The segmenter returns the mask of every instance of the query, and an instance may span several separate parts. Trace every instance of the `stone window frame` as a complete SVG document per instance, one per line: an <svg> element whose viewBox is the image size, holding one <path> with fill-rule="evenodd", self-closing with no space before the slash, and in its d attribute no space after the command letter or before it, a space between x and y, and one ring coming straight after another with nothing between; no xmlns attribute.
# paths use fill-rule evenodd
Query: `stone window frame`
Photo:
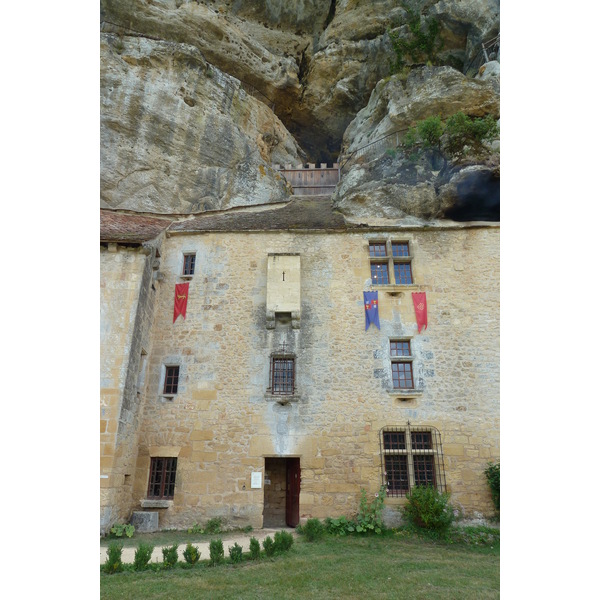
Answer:
<svg viewBox="0 0 600 600"><path fill-rule="evenodd" d="M402 427L385 426L379 431L382 478L382 485L386 487L388 497L405 497L417 485L432 485L441 492L446 492L446 484L441 437L439 430L431 426L424 426L412 427L408 421L406 426ZM400 477L389 477L393 467ZM428 443L423 442L423 435L427 435ZM421 436L420 442L417 436ZM427 468L429 462L429 471Z"/></svg>
<svg viewBox="0 0 600 600"><path fill-rule="evenodd" d="M147 494L147 499L156 501L173 500L174 496L176 481L177 461L177 457L171 457L160 456L156 457L151 457L148 481ZM160 487L160 494L158 495L151 493L158 484ZM155 482L154 476L160 471L161 478L159 482ZM171 481L167 482L166 478L168 472L171 476ZM168 484L167 494L164 494L166 485ZM172 493L168 493L170 490Z"/></svg>
<svg viewBox="0 0 600 600"><path fill-rule="evenodd" d="M381 238L369 239L367 248L369 259L369 265L372 287L407 289L412 287L416 287L414 265L413 243L409 239L389 238L385 239ZM410 282L401 283L397 279L397 274L396 265L407 265L410 276ZM380 271L385 274L386 283L379 283L376 281L377 277L374 277L374 270L380 267ZM398 247L406 248L406 253L395 252ZM393 276L394 282L391 281Z"/></svg>
<svg viewBox="0 0 600 600"><path fill-rule="evenodd" d="M270 393L274 396L293 396L296 390L296 357L288 354L271 354L270 367L269 386ZM291 362L291 373L292 371L291 380L291 392L288 388L281 391L276 391L276 378L278 370L275 368L276 362L282 362L287 361ZM280 372L286 373L287 369L284 369ZM286 386L286 382L284 382L282 386Z"/></svg>

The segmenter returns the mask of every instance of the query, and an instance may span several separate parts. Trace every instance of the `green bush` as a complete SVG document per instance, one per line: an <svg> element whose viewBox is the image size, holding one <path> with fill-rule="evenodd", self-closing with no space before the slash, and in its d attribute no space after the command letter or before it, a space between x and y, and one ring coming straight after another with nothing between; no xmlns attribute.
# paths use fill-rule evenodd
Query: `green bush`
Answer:
<svg viewBox="0 0 600 600"><path fill-rule="evenodd" d="M294 539L291 533L284 531L279 531L275 533L274 538L275 553L283 553L288 551L291 547L293 545Z"/></svg>
<svg viewBox="0 0 600 600"><path fill-rule="evenodd" d="M217 539L215 540L211 540L209 545L210 557L210 565L214 566L222 562L224 558L224 550L223 543L221 539Z"/></svg>
<svg viewBox="0 0 600 600"><path fill-rule="evenodd" d="M105 573L111 574L123 571L122 556L123 543L111 542L108 547L107 552L107 557L103 567Z"/></svg>
<svg viewBox="0 0 600 600"><path fill-rule="evenodd" d="M493 140L498 138L499 134L499 128L496 120L493 116L488 114L485 118L472 118L459 111L447 120L445 129L446 137L444 148L449 155L456 156L461 155L467 146L474 154L480 154L485 151L484 142Z"/></svg>
<svg viewBox="0 0 600 600"><path fill-rule="evenodd" d="M325 526L327 533L334 535L344 536L350 533L354 533L356 525L353 521L349 520L346 516L343 515L337 518L331 518L329 517L325 519Z"/></svg>
<svg viewBox="0 0 600 600"><path fill-rule="evenodd" d="M222 520L220 517L216 517L209 520L206 524L204 528L204 533L209 534L216 534L222 532Z"/></svg>
<svg viewBox="0 0 600 600"><path fill-rule="evenodd" d="M273 555L275 551L275 547L273 539L269 536L268 536L263 540L262 544L265 551L266 556L269 557L273 556Z"/></svg>
<svg viewBox="0 0 600 600"><path fill-rule="evenodd" d="M317 518L308 519L304 526L300 527L300 533L306 537L307 541L311 542L316 541L323 537L325 531L325 527L323 523Z"/></svg>
<svg viewBox="0 0 600 600"><path fill-rule="evenodd" d="M165 568L172 568L177 564L178 560L178 544L174 542L173 546L162 548L163 560L163 564Z"/></svg>
<svg viewBox="0 0 600 600"><path fill-rule="evenodd" d="M129 539L133 536L135 529L134 525L128 524L116 524L111 527L110 533L115 537L121 537L125 534Z"/></svg>
<svg viewBox="0 0 600 600"><path fill-rule="evenodd" d="M201 553L198 547L194 546L190 543L188 543L183 553L184 558L187 563L193 565L197 563L200 557Z"/></svg>
<svg viewBox="0 0 600 600"><path fill-rule="evenodd" d="M441 533L447 530L450 526L454 518L453 508L449 502L450 493L442 493L432 486L415 486L407 496L408 502L403 510L403 514L408 522L417 527Z"/></svg>
<svg viewBox="0 0 600 600"><path fill-rule="evenodd" d="M151 558L154 549L153 545L140 542L134 556L134 570L139 571L144 570L147 566Z"/></svg>
<svg viewBox="0 0 600 600"><path fill-rule="evenodd" d="M487 479L491 492L494 505L497 511L500 511L500 461L496 463L490 462L484 473Z"/></svg>
<svg viewBox="0 0 600 600"><path fill-rule="evenodd" d="M251 537L250 540L250 544L249 548L250 552L250 556L252 560L259 560L260 558L260 543L255 537Z"/></svg>
<svg viewBox="0 0 600 600"><path fill-rule="evenodd" d="M235 542L234 545L229 547L229 552L230 558L232 563L236 564L242 562L243 551L241 546Z"/></svg>
<svg viewBox="0 0 600 600"><path fill-rule="evenodd" d="M381 486L372 503L368 503L366 490L361 489L361 500L359 506L359 510L356 519L356 525L355 529L357 533L375 533L380 534L385 529L382 517L383 505L386 494L386 490L385 486Z"/></svg>

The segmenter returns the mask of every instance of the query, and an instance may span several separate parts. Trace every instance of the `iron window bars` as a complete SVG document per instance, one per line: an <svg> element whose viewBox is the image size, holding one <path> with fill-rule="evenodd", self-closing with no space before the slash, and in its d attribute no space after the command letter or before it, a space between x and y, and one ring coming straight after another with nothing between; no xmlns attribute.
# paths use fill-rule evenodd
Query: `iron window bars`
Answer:
<svg viewBox="0 0 600 600"><path fill-rule="evenodd" d="M441 438L440 432L434 427L421 427L411 428L410 422L404 427L385 427L380 430L380 450L382 470L382 483L386 488L388 497L402 497L409 493L412 487L420 485L430 485L442 492L446 492L446 485Z"/></svg>
<svg viewBox="0 0 600 600"><path fill-rule="evenodd" d="M148 489L148 498L161 499L173 499L174 494L177 461L176 457L167 458L157 457L151 459L150 475Z"/></svg>
<svg viewBox="0 0 600 600"><path fill-rule="evenodd" d="M271 393L274 395L294 395L295 366L295 362L294 358L280 357L272 357L271 372Z"/></svg>
<svg viewBox="0 0 600 600"><path fill-rule="evenodd" d="M167 366L166 368L164 384L163 393L167 395L173 395L177 394L178 388L179 366Z"/></svg>

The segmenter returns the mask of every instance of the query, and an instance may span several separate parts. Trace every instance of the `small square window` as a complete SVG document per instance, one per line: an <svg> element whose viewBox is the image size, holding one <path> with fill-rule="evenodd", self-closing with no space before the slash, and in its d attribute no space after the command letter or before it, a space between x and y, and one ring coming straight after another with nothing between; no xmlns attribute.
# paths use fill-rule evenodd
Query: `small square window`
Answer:
<svg viewBox="0 0 600 600"><path fill-rule="evenodd" d="M410 340L406 340L402 341L390 341L390 352L391 356L411 356Z"/></svg>
<svg viewBox="0 0 600 600"><path fill-rule="evenodd" d="M380 285L389 284L389 280L388 267L387 263L371 263L371 279L373 285Z"/></svg>
<svg viewBox="0 0 600 600"><path fill-rule="evenodd" d="M147 497L154 499L172 499L174 495L176 473L177 461L177 457L157 457L151 459L150 473Z"/></svg>
<svg viewBox="0 0 600 600"><path fill-rule="evenodd" d="M166 369L163 393L169 395L173 395L177 394L178 388L179 370L179 366L167 366Z"/></svg>
<svg viewBox="0 0 600 600"><path fill-rule="evenodd" d="M370 257L384 257L387 255L386 248L386 243L369 243L369 253Z"/></svg>
<svg viewBox="0 0 600 600"><path fill-rule="evenodd" d="M195 253L184 254L183 275L193 275L195 270L195 260L196 256Z"/></svg>
<svg viewBox="0 0 600 600"><path fill-rule="evenodd" d="M412 272L410 268L410 263L394 263L394 275L396 278L396 283L399 285L408 285L412 284Z"/></svg>
<svg viewBox="0 0 600 600"><path fill-rule="evenodd" d="M409 257L409 246L408 242L392 242L392 256L397 257Z"/></svg>

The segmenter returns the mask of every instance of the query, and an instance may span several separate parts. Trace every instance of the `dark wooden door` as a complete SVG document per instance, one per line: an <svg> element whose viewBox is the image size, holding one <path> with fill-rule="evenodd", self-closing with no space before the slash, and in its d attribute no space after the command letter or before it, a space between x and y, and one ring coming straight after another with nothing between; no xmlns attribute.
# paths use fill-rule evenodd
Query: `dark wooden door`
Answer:
<svg viewBox="0 0 600 600"><path fill-rule="evenodd" d="M299 523L299 500L301 476L300 467L300 458L286 458L286 477L287 481L286 502L286 524L291 527L296 527Z"/></svg>

